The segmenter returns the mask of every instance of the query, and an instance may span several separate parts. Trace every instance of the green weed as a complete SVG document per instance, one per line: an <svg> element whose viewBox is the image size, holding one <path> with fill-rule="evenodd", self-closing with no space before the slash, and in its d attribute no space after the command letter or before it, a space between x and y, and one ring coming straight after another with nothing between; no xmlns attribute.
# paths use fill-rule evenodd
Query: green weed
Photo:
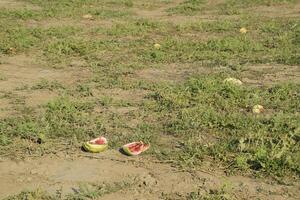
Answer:
<svg viewBox="0 0 300 200"><path fill-rule="evenodd" d="M4 29L4 32L1 33L0 46L0 54L9 54L13 52L16 53L24 51L26 49L36 46L37 43L41 42L41 33L39 29L30 29L21 27L19 28L14 28Z"/></svg>
<svg viewBox="0 0 300 200"><path fill-rule="evenodd" d="M52 91L60 89L65 89L65 87L60 83L56 81L49 81L45 79L43 79L41 80L30 88L34 90L41 89L46 89Z"/></svg>
<svg viewBox="0 0 300 200"><path fill-rule="evenodd" d="M113 193L125 188L130 188L133 184L135 180L136 179L130 179L122 182L117 182L112 184L104 183L98 183L84 184L80 185L78 189L76 189L76 192L71 193L64 197L63 198L59 191L58 190L56 195L51 195L43 190L39 189L32 191L25 191L20 193L20 194L8 197L3 200L17 200L21 199L42 200L82 200L95 199L103 196L107 194Z"/></svg>
<svg viewBox="0 0 300 200"><path fill-rule="evenodd" d="M172 13L178 14L193 15L202 10L207 2L206 0L187 0L181 3L177 6L169 9L168 11Z"/></svg>
<svg viewBox="0 0 300 200"><path fill-rule="evenodd" d="M258 89L258 88L237 87L229 85L223 83L221 77L197 77L191 79L181 86L173 87L168 87L162 90L158 90L154 97L157 102L157 111L164 113L162 116L169 116L165 123L165 131L177 137L182 138L181 153L176 151L177 157L182 163L189 165L199 165L204 155L208 155L216 159L227 163L242 170L246 168L271 174L282 175L287 171L296 172L299 176L299 129L297 124L299 124L299 117L296 111L299 100L299 86L291 84ZM259 103L264 105L273 113L257 116L251 113L252 106ZM210 136L206 134L210 134L217 139L211 144L200 139Z"/></svg>
<svg viewBox="0 0 300 200"><path fill-rule="evenodd" d="M225 14L232 15L236 14L240 14L239 9L243 8L247 8L261 5L270 6L272 5L285 4L297 2L294 0L226 0L225 2L219 5L220 9L220 13Z"/></svg>
<svg viewBox="0 0 300 200"><path fill-rule="evenodd" d="M28 9L14 10L4 9L0 9L0 19L15 19L13 20L19 19L23 20L35 18L35 19L39 19L41 14L39 11L32 10Z"/></svg>
<svg viewBox="0 0 300 200"><path fill-rule="evenodd" d="M7 144L13 138L17 137L33 141L37 141L41 134L48 138L54 139L59 137L69 139L71 140L75 138L86 138L86 136L95 134L90 123L91 122L88 117L88 113L90 112L93 107L93 103L89 102L74 102L67 99L69 98L61 98L49 103L45 107L45 113L41 116L23 115L25 116L9 118L5 120L1 120L1 130L0 134L2 139L2 145Z"/></svg>
<svg viewBox="0 0 300 200"><path fill-rule="evenodd" d="M133 36L141 36L147 34L145 33L150 34L156 32L162 32L163 30L166 26L165 26L161 23L156 22L147 20L137 20L136 22L132 23L120 24L116 24L111 28L107 30L107 34L110 36L128 36L126 35Z"/></svg>
<svg viewBox="0 0 300 200"><path fill-rule="evenodd" d="M0 81L6 81L8 79L7 76L3 75L5 74L0 74Z"/></svg>

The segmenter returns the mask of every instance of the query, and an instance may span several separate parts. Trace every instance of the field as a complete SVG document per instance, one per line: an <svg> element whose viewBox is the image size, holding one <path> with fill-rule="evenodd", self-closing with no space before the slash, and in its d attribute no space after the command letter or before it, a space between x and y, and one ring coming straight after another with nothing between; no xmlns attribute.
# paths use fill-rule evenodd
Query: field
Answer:
<svg viewBox="0 0 300 200"><path fill-rule="evenodd" d="M207 200L274 199L279 200L300 199L300 0L72 0L0 0L0 199L11 200L57 200L120 199ZM98 136L105 136L109 141L109 150L98 154L87 153L81 149L82 143ZM141 140L151 144L151 148L139 156L131 157L121 154L118 150L123 144ZM252 112L253 106L258 104L264 106L264 112L256 114ZM223 81L230 77L242 80L242 86Z"/></svg>

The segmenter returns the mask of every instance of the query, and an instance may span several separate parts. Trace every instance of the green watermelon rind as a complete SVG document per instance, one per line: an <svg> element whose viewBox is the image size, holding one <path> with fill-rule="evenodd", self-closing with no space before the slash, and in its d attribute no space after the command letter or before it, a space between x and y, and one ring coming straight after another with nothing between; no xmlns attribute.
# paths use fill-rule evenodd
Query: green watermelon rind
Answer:
<svg viewBox="0 0 300 200"><path fill-rule="evenodd" d="M128 146L123 146L122 148L125 153L130 156L132 156L140 154L141 153L134 153L130 151Z"/></svg>
<svg viewBox="0 0 300 200"><path fill-rule="evenodd" d="M86 151L94 153L104 152L103 151L107 150L108 146L107 144L100 145L96 144L90 144L89 142L85 142L84 144L83 142L83 147Z"/></svg>

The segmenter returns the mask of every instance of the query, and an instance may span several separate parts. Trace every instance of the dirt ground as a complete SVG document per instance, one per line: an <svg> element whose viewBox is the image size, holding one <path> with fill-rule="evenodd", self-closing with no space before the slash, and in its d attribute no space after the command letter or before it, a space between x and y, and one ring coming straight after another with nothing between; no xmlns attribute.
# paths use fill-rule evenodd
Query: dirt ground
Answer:
<svg viewBox="0 0 300 200"><path fill-rule="evenodd" d="M132 180L135 184L127 189L103 196L101 199L161 199L164 195L170 199L181 199L188 193L198 190L200 188L200 192L209 192L226 185L227 189L234 193L235 198L240 199L271 199L282 200L293 199L298 195L299 185L278 185L272 181L256 179L240 176L228 176L220 171L199 171L199 170L188 172L178 170L177 168L160 162L148 156L134 157L128 157L121 154L116 150L110 150L98 155L91 154L65 155L62 154L58 155L47 156L40 158L30 158L19 161L8 160L4 159L0 161L0 174L1 178L0 185L1 190L0 195L1 198L20 192L25 189L29 189L41 188L51 193L58 191L63 195L76 191L80 184L87 183L100 182L111 183Z"/></svg>

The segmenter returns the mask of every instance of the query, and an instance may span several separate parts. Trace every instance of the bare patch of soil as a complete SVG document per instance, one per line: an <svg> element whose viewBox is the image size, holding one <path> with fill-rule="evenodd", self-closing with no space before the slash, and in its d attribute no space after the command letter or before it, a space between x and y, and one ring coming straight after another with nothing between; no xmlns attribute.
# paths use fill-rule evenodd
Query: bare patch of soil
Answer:
<svg viewBox="0 0 300 200"><path fill-rule="evenodd" d="M299 84L300 84L300 67L298 66L273 65L259 65L257 66L247 66L242 74L243 78L243 82L256 85L273 85L277 83L286 82L293 82Z"/></svg>
<svg viewBox="0 0 300 200"><path fill-rule="evenodd" d="M78 190L79 185L83 183L104 183L109 184L135 178L136 183L132 186L123 190L110 194L105 195L102 199L135 199L139 198L148 199L160 199L163 195L183 198L186 194L195 191L208 191L220 189L225 184L229 185L232 192L239 199L250 199L253 197L263 199L297 199L299 186L295 183L289 186L263 182L262 180L236 176L226 176L219 171L213 174L199 171L192 173L179 171L168 164L161 163L145 155L137 157L127 157L114 150L110 150L100 154L94 154L82 153L74 157L51 156L36 158L31 158L17 162L9 160L2 160L0 163L0 198L17 193L23 190L29 190L39 187L53 194L58 190L61 190L62 194L65 195L74 191Z"/></svg>
<svg viewBox="0 0 300 200"><path fill-rule="evenodd" d="M12 0L0 0L0 8L11 9L23 9L38 10L41 8L35 5L33 5L29 3L20 1Z"/></svg>
<svg viewBox="0 0 300 200"><path fill-rule="evenodd" d="M114 23L107 20L89 20L85 19L77 20L66 18L64 19L58 19L60 20L55 19L39 20L40 21L34 20L28 20L24 22L27 27L34 28L45 28L45 29L49 28L62 27L66 27L70 26L75 27L88 28L92 27L105 28L112 27L110 26Z"/></svg>
<svg viewBox="0 0 300 200"><path fill-rule="evenodd" d="M248 11L254 14L255 14L268 17L299 17L300 15L300 2L299 2L295 4L288 4L269 6L259 6L254 8L248 9L246 10Z"/></svg>
<svg viewBox="0 0 300 200"><path fill-rule="evenodd" d="M142 101L148 93L148 91L139 89L135 89L125 90L117 88L115 89L104 89L100 91L97 90L93 92L94 96L96 97L107 96L113 98L114 100L121 101L128 101L133 103L137 103Z"/></svg>
<svg viewBox="0 0 300 200"><path fill-rule="evenodd" d="M16 114L11 101L14 101L15 97L20 97L23 102L24 99L24 106L36 107L40 105L44 104L58 96L58 94L54 92L47 90L31 90L32 87L35 86L43 81L47 81L50 83L55 81L63 85L72 85L83 80L87 79L90 75L89 69L85 68L76 67L64 69L56 69L44 67L36 64L33 59L25 55L15 55L17 56L2 58L0 66L1 75L6 78L0 81L0 92L3 94L9 94L13 97L5 97L0 99L1 105L1 112L0 117L5 117L11 115L12 113ZM11 102L9 103L3 103L5 102Z"/></svg>
<svg viewBox="0 0 300 200"><path fill-rule="evenodd" d="M5 161L0 163L0 189L0 197L4 197L8 195L17 193L25 189L33 189L38 186L52 193L61 188L64 195L78 188L79 184L84 182L93 183L99 183L104 182L106 183L121 182L131 177L137 177L139 181L137 182L135 187L130 190L134 196L141 196L143 191L147 191L151 196L155 194L155 191L159 191L162 185L168 182L169 186L166 187L166 191L170 192L179 190L179 185L172 182L170 179L180 181L183 186L186 175L189 180L193 177L187 173L178 172L178 173L170 171L174 175L170 176L164 173L170 170L162 165L143 160L137 157L135 158L131 158L121 155L116 151L108 151L96 157L96 159L83 158L67 159L61 158L47 157L36 159L30 159L18 163L11 161ZM188 192L196 186L188 186L190 187L185 186L186 190L183 188L180 190ZM154 172L150 171L154 166L161 169ZM161 174L165 174L161 182L158 178Z"/></svg>
<svg viewBox="0 0 300 200"><path fill-rule="evenodd" d="M1 98L0 101L0 119L5 117L13 113L14 111L14 110L9 100L5 98Z"/></svg>
<svg viewBox="0 0 300 200"><path fill-rule="evenodd" d="M35 64L33 59L25 55L19 55L11 57L3 58L2 57L0 66L1 72L7 79L0 81L0 90L5 91L11 91L19 87L26 85L31 86L38 82L42 80L42 79L50 81L57 81L66 84L71 84L77 82L78 80L87 78L89 75L89 71L86 69L58 69L48 68Z"/></svg>
<svg viewBox="0 0 300 200"><path fill-rule="evenodd" d="M135 14L141 17L144 17L150 19L156 19L161 18L167 16L166 10L175 6L184 1L182 0L175 0L170 3L165 4L157 3L157 5L153 8L155 9L143 9L139 8L134 10Z"/></svg>
<svg viewBox="0 0 300 200"><path fill-rule="evenodd" d="M123 115L133 111L135 111L139 109L136 107L131 106L129 107L118 107L120 108L113 107L109 109L111 112L116 113Z"/></svg>
<svg viewBox="0 0 300 200"><path fill-rule="evenodd" d="M27 106L36 107L45 104L50 101L58 97L58 94L47 90L39 90L31 92L26 92L27 98L25 100Z"/></svg>
<svg viewBox="0 0 300 200"><path fill-rule="evenodd" d="M229 20L231 19L235 19L238 17L234 15L216 15L217 10L214 8L218 8L219 4L225 3L224 2L224 0L213 0L207 1L206 6L207 9L203 9L203 13L202 11L201 14L192 16L182 15L175 15L169 12L168 11L168 10L177 6L181 3L185 1L182 0L175 0L168 4L158 6L154 9L149 10L140 8L135 10L134 11L136 15L143 18L156 20L174 23L174 24L178 24L195 22L204 21L209 21L225 19L225 18Z"/></svg>
<svg viewBox="0 0 300 200"><path fill-rule="evenodd" d="M196 66L182 65L175 64L171 64L161 68L151 68L143 69L139 71L137 71L134 77L151 82L174 82L172 83L180 82L184 81L184 80L192 75L200 74L204 74L211 73L215 71L218 71L220 69L214 69Z"/></svg>

